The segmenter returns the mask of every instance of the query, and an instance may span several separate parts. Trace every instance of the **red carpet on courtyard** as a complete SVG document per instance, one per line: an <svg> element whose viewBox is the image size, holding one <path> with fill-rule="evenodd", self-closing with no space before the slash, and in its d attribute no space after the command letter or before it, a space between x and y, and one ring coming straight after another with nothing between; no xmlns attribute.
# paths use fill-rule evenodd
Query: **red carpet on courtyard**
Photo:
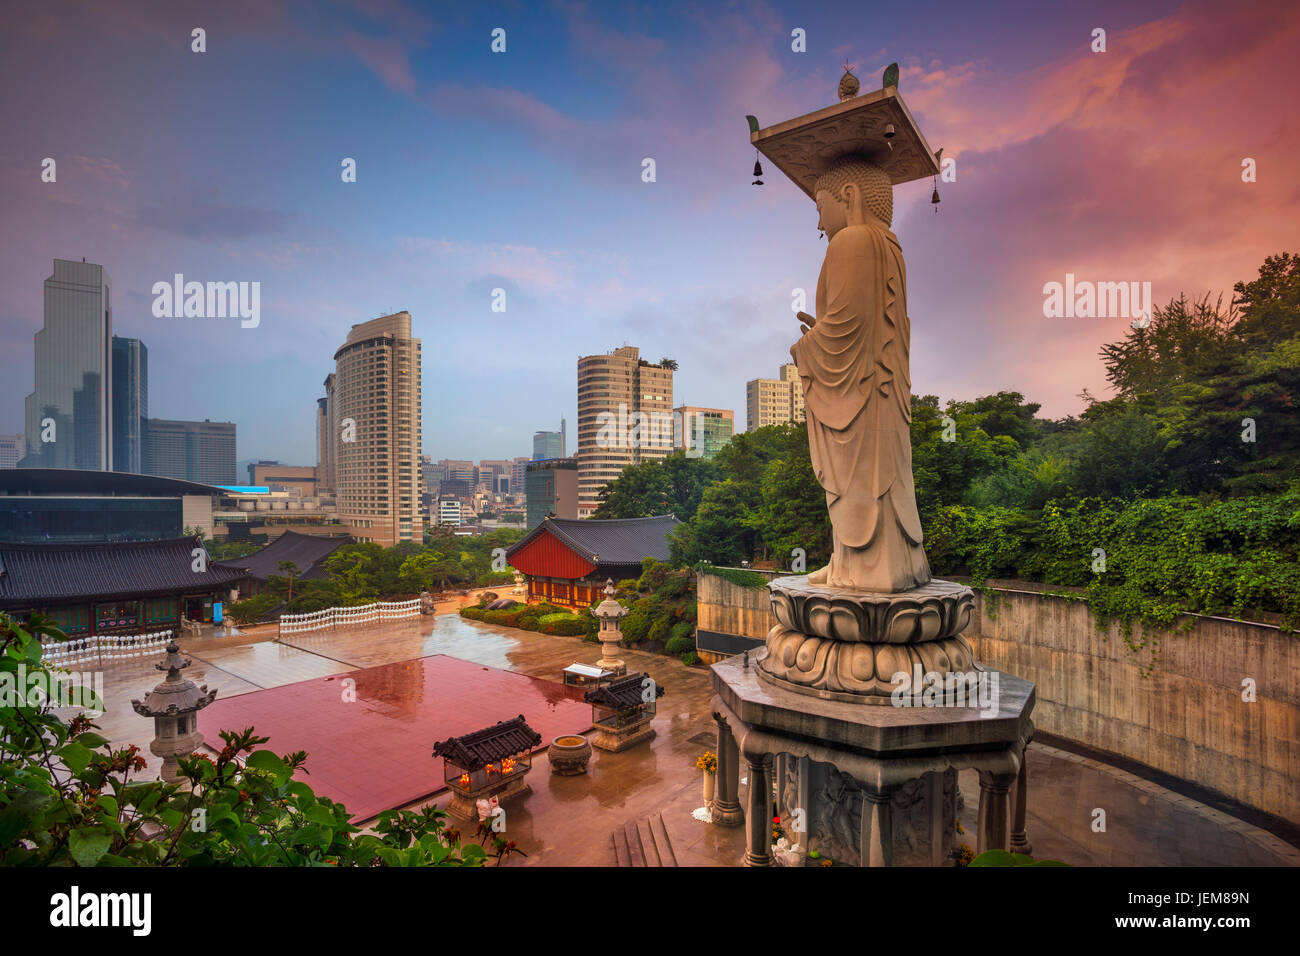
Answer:
<svg viewBox="0 0 1300 956"><path fill-rule="evenodd" d="M259 735L271 738L262 748L282 754L306 750L308 775L299 775L319 794L344 803L357 821L364 821L385 810L408 804L444 787L442 760L431 757L435 741L467 733L522 714L530 726L541 735L543 748L559 734L582 732L591 727L591 707L567 695L563 684L484 666L440 654L219 699L200 712L200 729L208 746L219 751L223 745L217 731L254 727ZM355 679L354 702L344 701L346 678ZM547 772L544 764L532 774Z"/></svg>

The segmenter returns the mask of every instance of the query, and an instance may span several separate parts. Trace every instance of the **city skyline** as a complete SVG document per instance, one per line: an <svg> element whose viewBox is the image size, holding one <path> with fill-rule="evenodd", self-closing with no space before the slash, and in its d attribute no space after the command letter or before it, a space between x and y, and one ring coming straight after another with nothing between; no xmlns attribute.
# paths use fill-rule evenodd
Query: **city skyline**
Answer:
<svg viewBox="0 0 1300 956"><path fill-rule="evenodd" d="M813 11L773 3L644 19L634 9L438 10L397 3L304 10L288 5L239 3L205 12L206 52L191 52L192 13L153 3L110 11L72 4L14 13L0 45L0 73L14 87L55 61L61 68L10 106L12 135L0 147L0 200L8 227L0 267L0 340L12 373L0 382L0 433L20 432L43 280L53 257L101 263L114 280L114 333L149 346L153 392L176 419L233 421L240 426L240 458L314 462L314 406L333 346L356 323L405 308L430 351L426 364L424 454L486 458L527 454L529 435L559 417L577 421L571 362L627 343L679 362L677 398L701 406L741 409L746 382L785 362L797 329L791 292L815 288L820 247L804 241L817 227L803 195L770 171L764 188L752 187L744 114L765 122L828 105L846 58L869 88L896 59L908 104L958 170L933 215L928 180L899 188L896 224L913 280L914 392L956 399L1016 389L1054 418L1080 411L1079 392L1110 395L1096 351L1124 331L1120 319L1045 319L1043 284L1065 280L1150 281L1157 306L1178 295L1223 295L1288 243L1300 196L1284 172L1300 132L1288 119L1300 14L1278 3L1245 12L1201 3L1154 2L1143 7L1107 2L1048 14L1029 3L979 11L943 3L923 22L896 10L860 17L844 4ZM179 274L199 282L260 282L261 321L154 317L152 287ZM92 111L84 89L101 92L114 109ZM507 52L491 53L491 30L507 29ZM1107 28L1106 53L1088 48L1097 25ZM1243 156L1258 163L1258 181L1242 183ZM807 53L791 51L791 29L806 30ZM57 181L41 182L43 158L57 160ZM641 181L644 158L656 160L656 183ZM341 181L344 160L356 160L356 182ZM492 312L494 289L505 290L506 312ZM1202 129L1225 131L1207 150Z"/></svg>

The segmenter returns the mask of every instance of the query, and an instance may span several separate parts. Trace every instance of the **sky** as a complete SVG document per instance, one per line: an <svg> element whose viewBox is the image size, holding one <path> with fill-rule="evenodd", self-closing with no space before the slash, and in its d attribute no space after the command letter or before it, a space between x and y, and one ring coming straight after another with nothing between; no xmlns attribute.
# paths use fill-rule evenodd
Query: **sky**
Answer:
<svg viewBox="0 0 1300 956"><path fill-rule="evenodd" d="M1266 255L1296 250L1300 217L1300 5L1155 2L866 4L860 3L409 3L387 0L7 3L0 15L0 244L0 434L23 430L23 400L33 387L33 337L42 325L42 284L57 257L102 263L113 280L115 334L140 338L149 350L151 417L236 422L239 457L314 465L316 400L351 324L406 309L423 344L424 452L436 459L529 456L532 433L569 420L570 454L576 430L576 358L632 344L649 360L677 359L674 403L734 409L743 430L746 380L777 375L799 333L792 290L814 290L824 251L813 203L771 165L755 188L746 113L768 126L831 105L846 61L871 91L890 62L900 63L900 92L931 146L957 162L935 208L929 179L896 186L894 225L907 261L913 393L961 399L1016 389L1054 418L1081 411L1081 391L1109 395L1097 350L1124 335L1127 318L1045 318L1045 282L1149 281L1157 306L1181 295L1231 298L1232 283L1253 278ZM154 317L152 286L179 273L188 280L260 282L261 324L243 329L238 319ZM57 181L41 181L45 157L56 159ZM343 159L356 160L356 182L343 182ZM206 51L192 51L193 28L205 30ZM1244 159L1255 160L1256 182L1242 182ZM496 288L506 290L505 313L491 310ZM643 159L655 159L655 182L643 182ZM505 52L491 51L496 28L505 31ZM793 51L793 30L804 30L806 51ZM1105 30L1106 51L1092 52L1097 28Z"/></svg>

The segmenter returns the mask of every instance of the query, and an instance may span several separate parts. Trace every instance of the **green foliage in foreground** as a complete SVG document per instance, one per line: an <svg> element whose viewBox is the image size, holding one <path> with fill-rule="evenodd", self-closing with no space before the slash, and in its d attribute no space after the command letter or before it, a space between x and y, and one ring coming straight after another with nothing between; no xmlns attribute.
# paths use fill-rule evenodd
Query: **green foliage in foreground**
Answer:
<svg viewBox="0 0 1300 956"><path fill-rule="evenodd" d="M26 692L34 676L40 676L52 690L59 678L42 664L40 634L59 641L66 639L47 619L36 617L25 627L0 613L0 687L21 688L0 702L0 866L478 866L489 856L481 845L461 845L459 833L444 826L444 814L435 808L383 813L368 834L353 824L345 806L318 795L296 776L306 759L305 752L282 755L257 747L268 741L250 729L220 733L225 745L215 759L199 754L179 761L188 787L138 778L147 765L135 746L115 750L84 715L65 723L46 703ZM501 838L484 831L498 861L516 850ZM83 706L100 709L103 702L82 698Z"/></svg>
<svg viewBox="0 0 1300 956"><path fill-rule="evenodd" d="M1035 860L1032 856L1000 850L989 850L976 856L966 866L971 867L1020 867L1024 866L1039 867L1070 867L1070 864L1054 860Z"/></svg>

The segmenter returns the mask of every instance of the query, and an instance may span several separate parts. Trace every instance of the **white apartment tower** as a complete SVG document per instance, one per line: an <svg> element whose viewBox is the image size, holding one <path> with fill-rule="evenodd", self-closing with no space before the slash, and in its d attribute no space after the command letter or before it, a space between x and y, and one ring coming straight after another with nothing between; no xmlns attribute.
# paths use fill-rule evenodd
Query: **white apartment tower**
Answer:
<svg viewBox="0 0 1300 956"><path fill-rule="evenodd" d="M796 364L788 363L780 367L778 379L754 379L747 382L747 432L769 425L804 421L804 400L802 384Z"/></svg>
<svg viewBox="0 0 1300 956"><path fill-rule="evenodd" d="M422 541L421 498L422 398L420 341L411 337L411 315L404 311L353 326L343 346L335 354L336 365L331 406L327 418L333 423L334 475L338 515L356 539L391 546L405 541Z"/></svg>

